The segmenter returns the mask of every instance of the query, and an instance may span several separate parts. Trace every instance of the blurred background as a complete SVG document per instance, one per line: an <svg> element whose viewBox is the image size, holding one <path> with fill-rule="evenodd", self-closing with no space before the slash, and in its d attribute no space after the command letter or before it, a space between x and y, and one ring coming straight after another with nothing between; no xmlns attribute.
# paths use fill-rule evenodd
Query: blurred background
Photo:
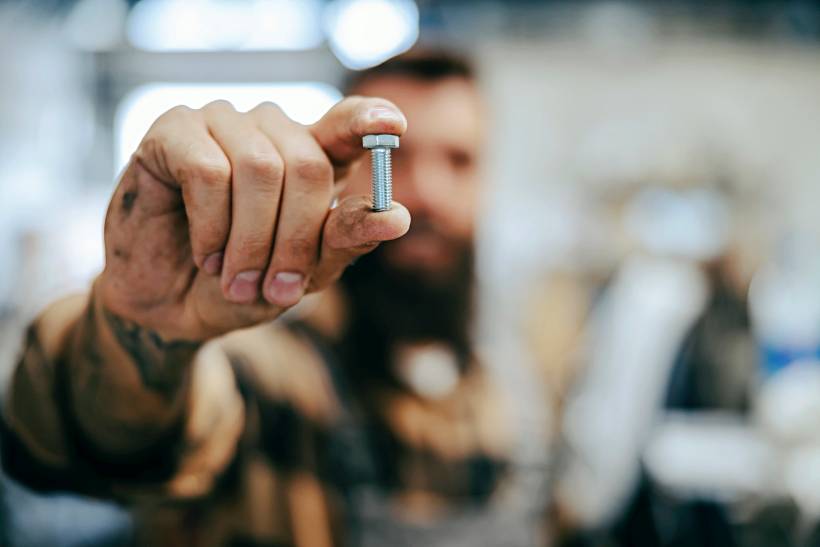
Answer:
<svg viewBox="0 0 820 547"><path fill-rule="evenodd" d="M338 99L345 72L369 67L417 45L451 48L470 55L477 63L490 117L490 140L486 150L487 196L479 250L482 312L479 339L531 364L530 376L510 379L528 390L528 377L537 377L553 410L553 513L547 517L557 545L687 546L692 545L820 545L820 214L820 3L807 0L617 2L512 0L0 0L0 341L0 380L4 383L18 353L24 325L54 297L85 288L102 266L102 220L118 174L153 119L176 103L197 107L221 97L244 110L266 99L276 102L298 122L314 122ZM4 479L0 484L0 545L125 545L130 537L130 519L121 508L66 496L37 496Z"/></svg>

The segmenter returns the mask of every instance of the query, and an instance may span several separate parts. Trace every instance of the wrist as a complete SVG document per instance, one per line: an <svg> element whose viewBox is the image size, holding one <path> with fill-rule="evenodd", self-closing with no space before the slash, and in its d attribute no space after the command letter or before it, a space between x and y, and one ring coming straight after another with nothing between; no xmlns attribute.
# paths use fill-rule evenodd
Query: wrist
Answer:
<svg viewBox="0 0 820 547"><path fill-rule="evenodd" d="M122 307L116 307L116 302L110 305L106 297L104 280L102 275L93 286L86 319L87 329L86 337L94 340L108 356L118 360L125 359L132 362L136 367L145 386L161 391L174 388L201 346L203 342L174 336L171 332L161 330L136 314L120 311Z"/></svg>
<svg viewBox="0 0 820 547"><path fill-rule="evenodd" d="M154 301L141 298L138 290L133 287L124 287L119 277L107 274L105 270L93 283L91 294L91 304L99 311L97 315L101 318L108 318L110 322L115 320L131 329L138 327L156 337L164 344L172 345L176 342L186 342L190 344L200 344L208 339L205 336L192 336L188 329L183 328L185 323L182 319L178 310L179 304L168 305L158 299Z"/></svg>

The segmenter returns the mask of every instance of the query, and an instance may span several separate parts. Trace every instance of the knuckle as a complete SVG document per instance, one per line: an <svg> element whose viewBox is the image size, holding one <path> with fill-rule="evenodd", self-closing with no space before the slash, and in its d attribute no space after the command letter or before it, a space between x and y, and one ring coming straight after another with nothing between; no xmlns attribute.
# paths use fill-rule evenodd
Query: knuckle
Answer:
<svg viewBox="0 0 820 547"><path fill-rule="evenodd" d="M205 105L201 110L207 113L216 112L224 112L226 111L235 112L235 109L232 103L224 99L219 99L210 102Z"/></svg>
<svg viewBox="0 0 820 547"><path fill-rule="evenodd" d="M193 218L191 220L192 246L195 246L195 251L206 253L221 250L224 246L227 235L227 225L213 222L201 222Z"/></svg>
<svg viewBox="0 0 820 547"><path fill-rule="evenodd" d="M208 187L219 187L228 183L231 175L230 165L226 162L210 157L198 157L186 162L182 162L178 168L176 175L178 181L183 184L196 184Z"/></svg>
<svg viewBox="0 0 820 547"><path fill-rule="evenodd" d="M143 158L151 157L161 161L170 148L169 144L175 136L190 131L196 131L200 122L198 114L189 107L180 105L172 108L165 112L156 119L144 136L137 151L138 155Z"/></svg>
<svg viewBox="0 0 820 547"><path fill-rule="evenodd" d="M195 111L189 107L184 105L178 105L171 108L161 115L159 119L165 121L172 120L189 119L193 116Z"/></svg>
<svg viewBox="0 0 820 547"><path fill-rule="evenodd" d="M210 159L203 159L194 164L194 171L197 177L202 184L210 186L217 186L226 184L229 180L231 174L229 165L223 162L216 161Z"/></svg>
<svg viewBox="0 0 820 547"><path fill-rule="evenodd" d="M199 116L198 112L184 105L177 105L166 111L157 118L149 129L146 136L153 134L165 134L172 133L179 130L180 126L185 127L197 123Z"/></svg>
<svg viewBox="0 0 820 547"><path fill-rule="evenodd" d="M164 139L154 131L149 131L141 142L135 153L135 157L138 159L145 160L152 158L162 157L162 152L165 148Z"/></svg>
<svg viewBox="0 0 820 547"><path fill-rule="evenodd" d="M230 254L233 260L245 262L263 262L267 259L267 255L270 245L270 235L265 233L246 233L230 243Z"/></svg>
<svg viewBox="0 0 820 547"><path fill-rule="evenodd" d="M332 166L326 158L311 156L303 156L295 158L289 162L289 168L293 170L297 177L301 179L314 188L321 189L329 188L332 181L333 173Z"/></svg>
<svg viewBox="0 0 820 547"><path fill-rule="evenodd" d="M295 237L287 240L277 245L277 261L280 266L288 265L305 267L310 265L316 260L318 253L318 248L317 241L311 238Z"/></svg>
<svg viewBox="0 0 820 547"><path fill-rule="evenodd" d="M253 108L249 113L258 115L263 116L280 116L284 115L282 108L278 104L268 101L264 101Z"/></svg>
<svg viewBox="0 0 820 547"><path fill-rule="evenodd" d="M245 172L249 173L254 181L259 183L263 187L278 183L282 178L284 174L284 166L281 160L277 157L271 154L247 154L238 160L238 163Z"/></svg>

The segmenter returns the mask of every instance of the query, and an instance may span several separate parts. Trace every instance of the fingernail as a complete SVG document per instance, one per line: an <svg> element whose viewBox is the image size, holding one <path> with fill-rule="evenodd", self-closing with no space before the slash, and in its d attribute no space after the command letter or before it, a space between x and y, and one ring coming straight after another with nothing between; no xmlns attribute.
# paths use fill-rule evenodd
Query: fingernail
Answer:
<svg viewBox="0 0 820 547"><path fill-rule="evenodd" d="M207 273L211 275L217 275L221 272L223 261L223 252L217 252L211 254L207 256L203 262L203 270Z"/></svg>
<svg viewBox="0 0 820 547"><path fill-rule="evenodd" d="M304 293L304 277L301 273L295 272L279 272L273 277L268 286L266 292L268 300L275 304L285 307L294 305L300 300Z"/></svg>
<svg viewBox="0 0 820 547"><path fill-rule="evenodd" d="M261 271L257 270L243 271L236 275L229 288L229 296L232 301L240 303L245 303L253 301L257 299L259 292L259 280L261 276Z"/></svg>
<svg viewBox="0 0 820 547"><path fill-rule="evenodd" d="M391 108L378 106L369 109L368 114L369 118L373 121L380 121L403 122L404 118L401 114L394 109Z"/></svg>

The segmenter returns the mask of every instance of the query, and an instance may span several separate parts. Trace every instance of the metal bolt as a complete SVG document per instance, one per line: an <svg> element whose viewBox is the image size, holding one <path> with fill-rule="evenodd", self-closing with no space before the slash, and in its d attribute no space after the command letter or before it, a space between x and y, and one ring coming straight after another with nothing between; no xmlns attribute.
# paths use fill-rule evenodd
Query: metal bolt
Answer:
<svg viewBox="0 0 820 547"><path fill-rule="evenodd" d="M380 133L379 135L364 135L363 140L363 147L371 150L372 204L373 211L386 211L391 208L392 200L392 172L391 149L399 147L399 136Z"/></svg>

